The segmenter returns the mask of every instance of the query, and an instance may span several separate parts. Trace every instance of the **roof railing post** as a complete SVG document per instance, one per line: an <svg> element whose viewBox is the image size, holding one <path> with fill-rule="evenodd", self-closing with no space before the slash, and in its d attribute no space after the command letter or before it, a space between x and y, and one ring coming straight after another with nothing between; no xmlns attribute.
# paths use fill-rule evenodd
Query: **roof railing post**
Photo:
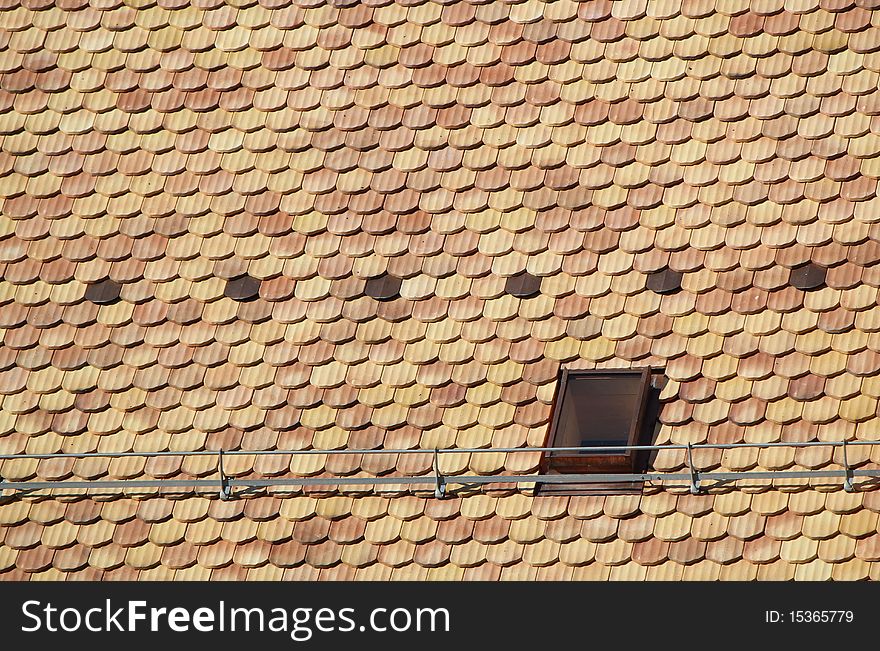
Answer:
<svg viewBox="0 0 880 651"><path fill-rule="evenodd" d="M223 460L223 451L221 447L218 453L218 468L220 484L219 498L224 501L230 500L232 496L231 486L229 480L224 471Z"/></svg>
<svg viewBox="0 0 880 651"><path fill-rule="evenodd" d="M440 470L439 455L439 450L435 447L433 458L433 469L435 477L435 487L434 494L436 499L443 499L446 495L446 486L445 479Z"/></svg>
<svg viewBox="0 0 880 651"><path fill-rule="evenodd" d="M690 441L687 445L687 458L690 474L690 483L689 490L692 495L698 495L701 491L699 474L696 470L693 462L692 451L693 447Z"/></svg>
<svg viewBox="0 0 880 651"><path fill-rule="evenodd" d="M845 472L845 477L843 487L846 492L850 493L855 492L855 488L853 484L853 473L848 461L847 450L847 441L845 438L842 442L843 454L843 464Z"/></svg>

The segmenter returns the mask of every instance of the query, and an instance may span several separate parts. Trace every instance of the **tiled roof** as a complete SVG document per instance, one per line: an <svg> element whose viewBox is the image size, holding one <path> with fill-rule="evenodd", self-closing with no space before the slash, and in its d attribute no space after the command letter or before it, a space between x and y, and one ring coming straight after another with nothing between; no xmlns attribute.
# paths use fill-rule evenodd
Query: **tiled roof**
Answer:
<svg viewBox="0 0 880 651"><path fill-rule="evenodd" d="M0 4L0 453L531 446L544 444L558 368L654 366L666 370L658 443L877 439L880 389L880 202L880 16L871 0L638 0L542 3L315 0L30 2ZM220 501L213 495L24 496L0 499L0 578L863 578L878 573L880 491L847 492L801 479L777 488L764 480L697 497L670 490L611 496L535 497L508 490L438 500L399 492L366 496L303 492ZM214 457L3 460L0 475L7 480L214 477ZM236 476L425 474L432 468L425 455L228 457L226 471ZM699 467L732 470L822 469L840 461L839 452L817 447L698 451ZM446 473L534 473L537 454L447 455ZM399 297L379 301L364 294L368 280L386 273L401 278ZM539 296L519 299L505 292L507 279L525 271L541 278ZM648 275L668 268L681 274L681 291L651 291ZM792 285L791 271L809 262L827 269L822 285L802 271L809 292ZM658 454L655 471L684 469L683 450ZM849 463L871 466L880 450L850 447Z"/></svg>

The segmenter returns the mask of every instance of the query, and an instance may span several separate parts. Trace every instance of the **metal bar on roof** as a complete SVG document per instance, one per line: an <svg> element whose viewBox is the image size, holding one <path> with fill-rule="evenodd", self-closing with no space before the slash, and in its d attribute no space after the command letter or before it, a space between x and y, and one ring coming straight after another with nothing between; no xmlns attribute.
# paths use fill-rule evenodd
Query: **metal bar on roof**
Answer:
<svg viewBox="0 0 880 651"><path fill-rule="evenodd" d="M470 485L512 484L607 483L672 481L681 482L688 486L691 479L690 473L622 473L616 474L459 475L445 476L446 483L465 486ZM346 486L424 486L432 490L437 481L434 475L399 477L299 477L259 479L227 478L229 487L248 488ZM221 488L221 479L201 479L125 480L96 480L92 481L74 480L7 482L0 483L0 490L12 489L21 491L71 489L91 489L172 488ZM833 470L708 472L700 474L701 480L724 482L755 479L795 479L840 478L846 476L847 470ZM880 478L880 470L868 469L864 470L852 469L852 477Z"/></svg>
<svg viewBox="0 0 880 651"><path fill-rule="evenodd" d="M445 479L440 469L440 458L438 449L435 448L433 459L433 468L435 479L435 489L434 494L437 499L441 499L445 497L446 493L446 484Z"/></svg>
<svg viewBox="0 0 880 651"><path fill-rule="evenodd" d="M847 443L845 439L842 448L842 455L843 457L842 462L845 472L844 484L843 487L846 492L854 492L854 488L852 482L852 470L848 462L847 447Z"/></svg>
<svg viewBox="0 0 880 651"><path fill-rule="evenodd" d="M693 447L689 442L687 449L687 460L690 473L690 493L695 496L701 492L699 475L694 465L692 452Z"/></svg>
<svg viewBox="0 0 880 651"><path fill-rule="evenodd" d="M846 449L851 445L877 445L878 441L843 441L836 441L706 444L666 444L662 445L507 448L464 448L387 450L381 449L357 450L311 450L211 451L97 452L0 455L0 460L104 457L217 456L217 478L175 479L60 480L48 481L5 481L0 477L0 490L87 489L176 488L218 487L221 499L231 499L233 487L252 488L327 486L412 486L432 484L435 496L442 499L447 493L447 484L466 485L560 483L593 483L685 481L694 495L705 490L702 480L726 482L748 479L790 479L843 478L845 491L855 490L851 482L854 477L880 477L880 470L857 470L850 466ZM454 453L579 452L618 451L622 449L659 451L669 449L686 451L687 473L667 472L578 474L476 475L445 475L440 468L441 455ZM294 477L255 479L229 477L224 470L224 457L228 455L369 454L432 454L432 475L383 477ZM702 472L694 462L692 450L785 447L800 448L814 446L843 447L843 468L839 470L792 470L770 471Z"/></svg>
<svg viewBox="0 0 880 651"><path fill-rule="evenodd" d="M231 499L232 495L232 488L228 478L224 472L223 457L224 452L222 448L218 451L218 469L220 488L219 495L220 499L225 501Z"/></svg>
<svg viewBox="0 0 880 651"><path fill-rule="evenodd" d="M779 447L801 448L810 447L835 447L869 445L880 445L880 441L851 440L851 441L766 442L638 445L558 447L496 447L474 448L437 448L437 454L552 452L618 452L623 450L642 451L721 449L755 448L759 449ZM116 458L133 457L146 458L172 456L218 456L219 450L177 451L167 451L81 452L28 453L0 454L0 460L30 459L89 458ZM223 456L303 455L382 454L432 454L435 450L422 448L394 449L373 448L368 449L238 450L223 450Z"/></svg>

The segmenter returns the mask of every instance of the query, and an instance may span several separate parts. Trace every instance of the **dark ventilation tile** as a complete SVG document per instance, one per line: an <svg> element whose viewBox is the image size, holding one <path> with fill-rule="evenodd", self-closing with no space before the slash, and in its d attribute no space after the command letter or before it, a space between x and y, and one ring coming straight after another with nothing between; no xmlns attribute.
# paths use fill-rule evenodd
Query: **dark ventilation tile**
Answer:
<svg viewBox="0 0 880 651"><path fill-rule="evenodd" d="M793 268L790 273L790 284L796 288L805 291L809 291L818 289L824 286L826 278L826 268L812 263L806 263Z"/></svg>
<svg viewBox="0 0 880 651"><path fill-rule="evenodd" d="M402 279L388 273L368 279L366 283L365 290L366 295L380 301L388 301L399 297Z"/></svg>
<svg viewBox="0 0 880 651"><path fill-rule="evenodd" d="M668 268L662 270L650 273L648 276L646 284L647 289L662 295L673 294L681 289L682 273Z"/></svg>
<svg viewBox="0 0 880 651"><path fill-rule="evenodd" d="M514 276L509 277L506 282L505 291L510 295L523 299L533 297L539 294L541 283L541 278L524 271Z"/></svg>
<svg viewBox="0 0 880 651"><path fill-rule="evenodd" d="M120 298L121 284L108 278L97 282L88 284L85 293L85 299L97 305L104 305L116 302Z"/></svg>
<svg viewBox="0 0 880 651"><path fill-rule="evenodd" d="M228 280L223 295L237 301L248 301L256 299L259 295L260 281L248 275L244 275Z"/></svg>

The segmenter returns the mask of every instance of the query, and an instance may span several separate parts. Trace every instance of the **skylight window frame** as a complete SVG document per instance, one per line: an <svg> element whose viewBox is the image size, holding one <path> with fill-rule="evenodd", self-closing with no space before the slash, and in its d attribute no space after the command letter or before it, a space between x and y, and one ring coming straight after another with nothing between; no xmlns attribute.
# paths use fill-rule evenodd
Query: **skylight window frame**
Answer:
<svg viewBox="0 0 880 651"><path fill-rule="evenodd" d="M630 375L637 388L638 399L636 412L631 421L625 444L619 453L611 452L580 453L574 452L545 452L542 466L542 471L578 474L603 473L635 473L639 455L637 450L625 449L625 447L638 445L644 431L645 421L651 389L652 371L650 367L638 368L600 369L560 369L552 410L547 439L547 447L578 447L558 445L557 441L560 437L559 427L563 409L563 404L569 382L572 378L589 377L599 380L603 376Z"/></svg>

